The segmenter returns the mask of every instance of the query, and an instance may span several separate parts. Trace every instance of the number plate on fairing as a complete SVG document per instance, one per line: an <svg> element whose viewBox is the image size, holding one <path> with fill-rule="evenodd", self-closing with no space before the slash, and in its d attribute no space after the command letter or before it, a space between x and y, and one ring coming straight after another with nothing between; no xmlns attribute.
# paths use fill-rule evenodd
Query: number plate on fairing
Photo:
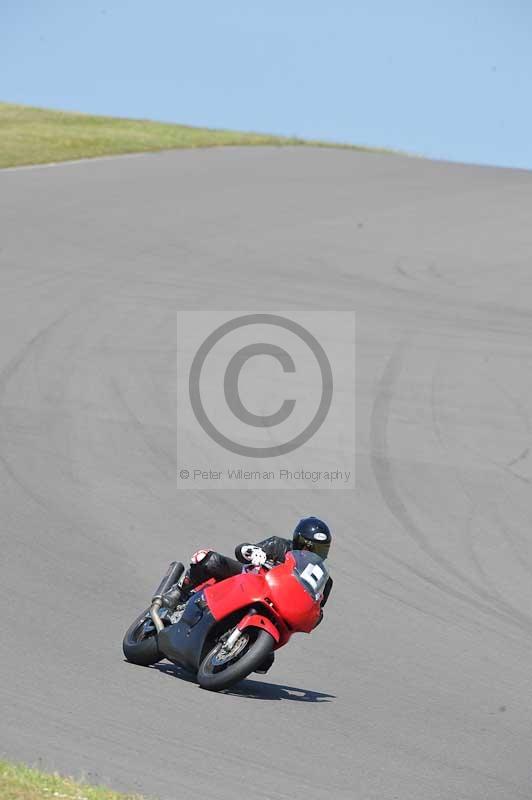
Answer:
<svg viewBox="0 0 532 800"><path fill-rule="evenodd" d="M294 573L297 578L304 586L311 595L316 598L322 593L329 577L328 569L325 562L318 556L307 551L290 551L295 561Z"/></svg>

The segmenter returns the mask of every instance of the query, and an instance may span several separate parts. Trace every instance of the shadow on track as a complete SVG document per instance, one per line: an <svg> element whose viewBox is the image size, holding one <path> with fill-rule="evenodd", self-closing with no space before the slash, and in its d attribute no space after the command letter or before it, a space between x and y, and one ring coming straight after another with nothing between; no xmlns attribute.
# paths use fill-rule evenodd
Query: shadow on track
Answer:
<svg viewBox="0 0 532 800"><path fill-rule="evenodd" d="M285 685L268 683L247 679L234 687L223 692L227 694L255 699L274 700L289 700L294 701L319 703L324 702L331 702L331 699L335 699L335 695Z"/></svg>
<svg viewBox="0 0 532 800"><path fill-rule="evenodd" d="M317 703L324 702L329 702L337 697L334 695L285 685L270 683L265 683L261 681L247 679L232 688L219 693L252 699L273 700L286 700ZM198 683L193 675L177 665L169 663L158 663L148 668L170 676L189 682Z"/></svg>

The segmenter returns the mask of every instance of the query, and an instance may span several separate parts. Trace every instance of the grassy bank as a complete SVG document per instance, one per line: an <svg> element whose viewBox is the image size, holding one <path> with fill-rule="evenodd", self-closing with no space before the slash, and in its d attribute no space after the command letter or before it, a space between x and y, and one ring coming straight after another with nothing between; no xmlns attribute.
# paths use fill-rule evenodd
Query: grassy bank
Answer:
<svg viewBox="0 0 532 800"><path fill-rule="evenodd" d="M0 760L0 800L52 800L52 798L62 798L70 800L142 800L137 796L121 794L104 788L91 786L55 775L50 775L22 765L13 764Z"/></svg>
<svg viewBox="0 0 532 800"><path fill-rule="evenodd" d="M48 110L0 102L0 168L5 167L62 161L101 156L181 148L191 148L236 145L287 145L324 144L295 138L193 127L142 120L135 120Z"/></svg>

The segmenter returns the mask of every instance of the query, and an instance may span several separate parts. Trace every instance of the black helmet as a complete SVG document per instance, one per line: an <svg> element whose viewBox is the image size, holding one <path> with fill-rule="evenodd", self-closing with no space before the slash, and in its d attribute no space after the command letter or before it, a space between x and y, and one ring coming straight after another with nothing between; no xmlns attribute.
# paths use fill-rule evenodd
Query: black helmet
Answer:
<svg viewBox="0 0 532 800"><path fill-rule="evenodd" d="M323 559L327 558L329 551L332 537L329 528L325 522L316 517L311 516L300 520L293 533L293 549L298 550L308 550L314 553Z"/></svg>

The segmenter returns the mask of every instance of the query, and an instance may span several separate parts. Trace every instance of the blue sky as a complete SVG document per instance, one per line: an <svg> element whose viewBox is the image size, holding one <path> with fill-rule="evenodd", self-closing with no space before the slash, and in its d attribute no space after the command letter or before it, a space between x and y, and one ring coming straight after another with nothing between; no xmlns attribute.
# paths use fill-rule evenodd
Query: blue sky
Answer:
<svg viewBox="0 0 532 800"><path fill-rule="evenodd" d="M178 0L99 0L45 0L3 0L0 27L0 98L8 101L89 112L158 119L182 123L289 134L395 148L438 158L532 168L532 3L528 0L457 1L385 0L279 0L182 3Z"/></svg>

